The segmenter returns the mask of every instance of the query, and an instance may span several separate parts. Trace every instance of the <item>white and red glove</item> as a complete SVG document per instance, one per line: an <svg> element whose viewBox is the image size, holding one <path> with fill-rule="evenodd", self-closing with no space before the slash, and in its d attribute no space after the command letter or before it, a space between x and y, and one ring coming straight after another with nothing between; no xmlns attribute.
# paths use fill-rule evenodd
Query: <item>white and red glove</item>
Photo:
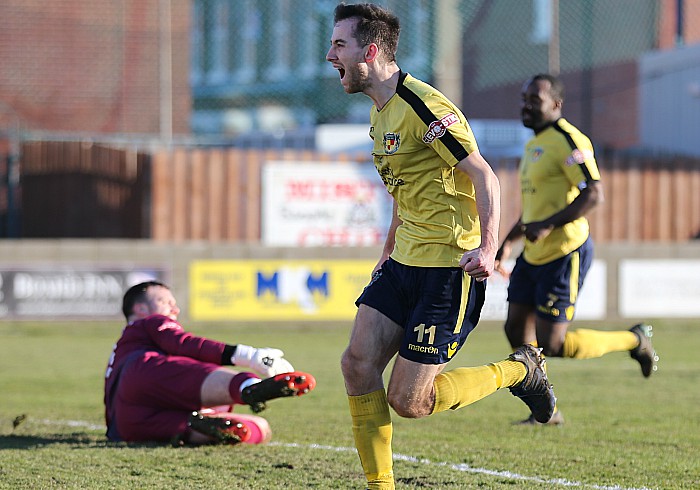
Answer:
<svg viewBox="0 0 700 490"><path fill-rule="evenodd" d="M295 371L293 367L287 360L283 358L284 352L275 348L257 348L242 344L238 344L231 358L232 365L246 367L251 369L265 378L273 377L278 374Z"/></svg>

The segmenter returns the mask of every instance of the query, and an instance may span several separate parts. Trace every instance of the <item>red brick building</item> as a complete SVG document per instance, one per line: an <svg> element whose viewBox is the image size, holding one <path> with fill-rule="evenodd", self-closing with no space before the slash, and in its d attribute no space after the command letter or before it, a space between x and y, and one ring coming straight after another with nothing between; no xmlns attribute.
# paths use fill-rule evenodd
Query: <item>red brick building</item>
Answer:
<svg viewBox="0 0 700 490"><path fill-rule="evenodd" d="M189 16L191 3L186 0L171 0L167 2L156 0L56 0L48 2L39 0L3 0L0 6L0 129L18 125L23 129L55 132L176 134L189 132L191 100L188 78Z"/></svg>
<svg viewBox="0 0 700 490"><path fill-rule="evenodd" d="M565 117L589 135L595 144L612 148L629 148L639 144L638 120L641 112L639 97L639 58L641 54L655 50L670 50L680 44L688 45L700 42L700 0L615 1L587 0L579 2L559 2L560 75L566 86ZM534 73L551 71L547 64L548 40L537 40L534 34L537 15L534 10L545 2L484 2L464 30L462 78L462 106L470 119L519 119L519 97L523 82ZM682 5L682 16L678 15L678 5ZM515 16L520 22L511 22Z"/></svg>

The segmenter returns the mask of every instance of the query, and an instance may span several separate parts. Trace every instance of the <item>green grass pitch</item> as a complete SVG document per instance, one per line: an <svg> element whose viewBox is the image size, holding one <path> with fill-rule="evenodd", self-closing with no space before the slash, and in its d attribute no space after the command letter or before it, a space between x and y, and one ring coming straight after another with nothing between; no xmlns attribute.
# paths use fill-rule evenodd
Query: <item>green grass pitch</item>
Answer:
<svg viewBox="0 0 700 490"><path fill-rule="evenodd" d="M280 347L297 369L313 372L319 385L311 394L297 399L272 401L264 414L273 428L273 441L265 446L171 448L165 445L110 443L104 438L102 395L103 374L109 353L123 326L117 323L0 323L0 489L70 489L158 488L177 489L364 489L364 478L353 444L339 358L348 338L350 325L255 326L189 325L191 331L227 342ZM700 489L700 323L689 321L654 322L654 344L661 358L659 372L644 380L636 363L625 353L613 353L599 359L581 361L549 359L549 372L567 422L563 427L525 427L512 424L528 414L525 406L505 390L463 409L418 420L406 420L394 415L395 471L398 489ZM486 322L479 326L450 367L477 365L504 358L509 350L500 324ZM26 414L24 422L13 428L13 420ZM596 326L579 321L575 326Z"/></svg>

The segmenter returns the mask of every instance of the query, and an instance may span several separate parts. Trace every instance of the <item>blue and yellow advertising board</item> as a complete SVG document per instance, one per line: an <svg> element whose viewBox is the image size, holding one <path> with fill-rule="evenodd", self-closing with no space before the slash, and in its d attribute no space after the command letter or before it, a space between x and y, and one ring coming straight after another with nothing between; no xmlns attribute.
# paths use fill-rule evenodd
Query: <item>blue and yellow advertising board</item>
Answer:
<svg viewBox="0 0 700 490"><path fill-rule="evenodd" d="M356 312L355 300L369 281L372 270L376 262L369 260L203 260L193 262L190 266L190 318L196 321L217 321L324 320L352 320Z"/></svg>

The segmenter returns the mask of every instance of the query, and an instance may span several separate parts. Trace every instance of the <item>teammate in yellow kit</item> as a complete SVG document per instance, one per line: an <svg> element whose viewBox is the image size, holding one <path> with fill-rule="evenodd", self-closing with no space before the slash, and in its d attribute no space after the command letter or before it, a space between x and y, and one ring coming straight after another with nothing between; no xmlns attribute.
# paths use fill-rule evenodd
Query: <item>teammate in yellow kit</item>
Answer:
<svg viewBox="0 0 700 490"><path fill-rule="evenodd" d="M513 348L529 342L541 348L546 356L565 357L581 359L598 357L613 351L628 351L640 364L645 378L655 370L657 357L651 345L651 325L638 324L627 331L608 332L587 329L567 330L573 318L578 294L593 258L593 246L585 214L603 200L603 191L591 141L561 116L565 89L560 79L546 74L540 74L527 81L522 90L521 116L524 126L533 129L535 135L527 144L519 166L522 201L522 215L506 237L496 256L496 269L507 275L501 264L509 257L513 241L524 237L524 248L511 273L508 291L508 314L505 326L506 335ZM563 423L562 413L558 409L548 423L553 424ZM531 415L524 423L538 423Z"/></svg>
<svg viewBox="0 0 700 490"><path fill-rule="evenodd" d="M540 421L550 420L556 400L544 373L541 352L528 344L521 346L507 359L491 364L443 372L447 362L456 354L478 321L485 294L485 280L493 273L500 211L498 179L479 152L474 136L463 114L440 92L399 69L395 57L400 30L399 19L387 10L372 4L337 5L333 33L327 59L339 71L341 83L347 93L363 93L372 99L370 136L374 139L373 155L376 168L394 202L393 216L384 249L368 286L357 300L358 310L348 347L343 354L341 363L349 400L355 442L370 489L393 489L391 407L402 417L417 418L468 405L506 386L524 401ZM393 356L397 355L386 391L381 377Z"/></svg>

